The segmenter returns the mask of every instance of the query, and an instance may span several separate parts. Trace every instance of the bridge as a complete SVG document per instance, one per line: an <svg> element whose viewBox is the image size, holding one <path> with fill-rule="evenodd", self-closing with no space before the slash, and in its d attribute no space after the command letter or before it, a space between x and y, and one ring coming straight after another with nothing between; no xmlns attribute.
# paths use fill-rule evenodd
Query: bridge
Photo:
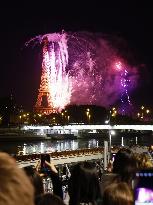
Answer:
<svg viewBox="0 0 153 205"><path fill-rule="evenodd" d="M78 134L79 131L84 130L92 130L93 133L96 133L97 130L133 130L142 131L146 131L148 130L153 131L153 125L95 125L77 124L70 124L68 125L60 125L50 126L32 125L24 125L21 129L26 131L27 130L36 131L43 134L49 133L54 134L52 133L64 134L62 133L68 134L72 133L74 134Z"/></svg>

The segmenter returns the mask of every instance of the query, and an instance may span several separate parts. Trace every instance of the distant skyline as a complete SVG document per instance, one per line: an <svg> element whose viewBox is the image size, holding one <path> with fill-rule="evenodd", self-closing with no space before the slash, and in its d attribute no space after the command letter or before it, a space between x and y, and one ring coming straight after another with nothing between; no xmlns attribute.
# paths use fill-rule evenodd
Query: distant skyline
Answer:
<svg viewBox="0 0 153 205"><path fill-rule="evenodd" d="M153 15L151 7L138 7L111 6L103 7L95 3L86 7L78 3L76 6L68 8L67 5L59 7L57 5L51 9L46 5L44 9L41 6L33 8L28 5L19 7L15 6L1 8L0 19L1 31L0 35L1 39L1 43L0 54L1 58L0 91L0 97L7 96L12 93L15 97L18 104L22 104L25 108L30 109L36 101L37 93L39 87L41 71L41 48L25 48L25 42L39 34L58 32L63 30L68 31L84 31L106 33L119 38L124 39L129 48L127 51L127 46L122 45L123 54L127 59L130 57L130 63L139 65L139 74L140 72L139 86L131 95L132 102L137 105L142 104L153 107L153 97L152 93L153 87L153 74L152 51L153 37L152 23ZM134 56L133 58L128 54L129 50L133 52Z"/></svg>

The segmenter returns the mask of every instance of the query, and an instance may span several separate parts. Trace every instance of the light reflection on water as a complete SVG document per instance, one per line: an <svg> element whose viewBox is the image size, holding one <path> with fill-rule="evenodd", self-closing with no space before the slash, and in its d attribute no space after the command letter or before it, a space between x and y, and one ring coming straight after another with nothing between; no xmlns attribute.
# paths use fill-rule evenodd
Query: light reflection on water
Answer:
<svg viewBox="0 0 153 205"><path fill-rule="evenodd" d="M13 142L9 143L9 142L1 144L0 147L0 151L4 151L9 153L12 154L24 154L41 153L59 151L70 150L74 150L84 148L93 148L101 146L103 146L103 140L97 139L78 139L76 140L69 140L51 141L47 141L29 142L25 142L27 143L21 142Z"/></svg>

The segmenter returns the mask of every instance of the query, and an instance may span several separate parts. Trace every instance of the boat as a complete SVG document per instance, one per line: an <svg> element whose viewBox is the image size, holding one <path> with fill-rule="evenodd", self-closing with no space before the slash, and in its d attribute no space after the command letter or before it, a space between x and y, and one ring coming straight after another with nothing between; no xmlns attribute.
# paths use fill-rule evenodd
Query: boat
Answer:
<svg viewBox="0 0 153 205"><path fill-rule="evenodd" d="M16 130L12 130L5 128L6 129L0 130L0 142L7 141L32 141L43 140L48 139L45 133L44 135L43 135L35 133L36 132Z"/></svg>

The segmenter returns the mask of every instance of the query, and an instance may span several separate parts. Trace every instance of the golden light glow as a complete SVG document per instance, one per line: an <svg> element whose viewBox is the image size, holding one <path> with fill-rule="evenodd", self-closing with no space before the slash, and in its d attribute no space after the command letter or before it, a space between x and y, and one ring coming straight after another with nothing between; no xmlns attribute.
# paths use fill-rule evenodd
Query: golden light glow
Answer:
<svg viewBox="0 0 153 205"><path fill-rule="evenodd" d="M89 115L89 111L86 112L87 116Z"/></svg>
<svg viewBox="0 0 153 205"><path fill-rule="evenodd" d="M146 111L147 114L151 112L150 111L148 108Z"/></svg>

